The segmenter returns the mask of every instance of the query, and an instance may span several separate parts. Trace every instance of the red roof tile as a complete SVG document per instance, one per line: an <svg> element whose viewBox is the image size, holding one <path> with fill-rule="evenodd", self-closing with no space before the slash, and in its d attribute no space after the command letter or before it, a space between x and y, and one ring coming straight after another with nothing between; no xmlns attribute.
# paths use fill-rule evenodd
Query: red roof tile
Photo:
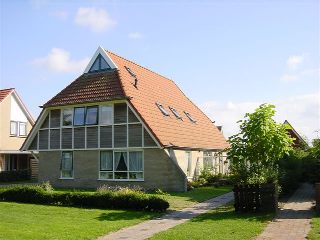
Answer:
<svg viewBox="0 0 320 240"><path fill-rule="evenodd" d="M1 103L4 99L5 98L15 89L13 88L9 88L11 89L0 89L0 101Z"/></svg>
<svg viewBox="0 0 320 240"><path fill-rule="evenodd" d="M44 107L55 106L69 105L74 104L106 101L125 98L119 79L117 71L106 72L91 74L85 74L81 76L74 81L45 104L43 105Z"/></svg>
<svg viewBox="0 0 320 240"><path fill-rule="evenodd" d="M172 146L191 148L223 149L229 146L222 134L207 116L189 99L185 95L174 82L131 61L125 59L113 53L107 52L118 68L120 80L126 96L130 97L130 102L140 115L150 129L158 139L163 146ZM170 116L165 116L161 113L156 105L156 102L161 103L165 109L169 112ZM176 118L169 108L169 106L175 108L182 117L182 121ZM137 78L137 87L134 86L134 79L125 67L129 67L133 71ZM196 121L196 123L191 122L183 112L189 112Z"/></svg>

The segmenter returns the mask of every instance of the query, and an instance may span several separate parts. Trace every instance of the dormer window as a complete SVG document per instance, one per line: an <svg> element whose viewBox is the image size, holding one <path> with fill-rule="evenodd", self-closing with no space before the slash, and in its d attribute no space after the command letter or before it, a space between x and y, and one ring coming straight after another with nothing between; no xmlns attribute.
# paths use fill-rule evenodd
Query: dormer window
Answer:
<svg viewBox="0 0 320 240"><path fill-rule="evenodd" d="M188 117L191 122L196 123L196 121L191 115L189 112L184 111L185 115Z"/></svg>
<svg viewBox="0 0 320 240"><path fill-rule="evenodd" d="M181 116L175 108L169 106L169 108L176 117L177 118L181 120L182 120L182 117Z"/></svg>
<svg viewBox="0 0 320 240"><path fill-rule="evenodd" d="M111 68L104 58L103 58L101 54L99 54L90 69L89 72L90 73L96 72L103 71L111 69Z"/></svg>
<svg viewBox="0 0 320 240"><path fill-rule="evenodd" d="M163 105L157 102L156 104L161 112L162 112L163 115L168 116L169 116L169 114L163 106Z"/></svg>

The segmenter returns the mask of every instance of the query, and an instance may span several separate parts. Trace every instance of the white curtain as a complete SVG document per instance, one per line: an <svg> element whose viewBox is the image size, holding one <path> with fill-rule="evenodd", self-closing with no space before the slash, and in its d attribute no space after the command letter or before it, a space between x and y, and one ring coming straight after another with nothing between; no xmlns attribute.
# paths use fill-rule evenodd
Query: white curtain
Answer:
<svg viewBox="0 0 320 240"><path fill-rule="evenodd" d="M129 170L132 171L143 171L142 153L143 152L130 152L129 155Z"/></svg>
<svg viewBox="0 0 320 240"><path fill-rule="evenodd" d="M128 170L127 159L127 152L115 152L115 170L118 171L126 171ZM120 161L122 157L124 161L124 165L126 166L121 165L123 164L123 162L121 163Z"/></svg>
<svg viewBox="0 0 320 240"><path fill-rule="evenodd" d="M113 170L113 155L112 151L103 151L102 153L101 151L100 162L100 170L111 171Z"/></svg>

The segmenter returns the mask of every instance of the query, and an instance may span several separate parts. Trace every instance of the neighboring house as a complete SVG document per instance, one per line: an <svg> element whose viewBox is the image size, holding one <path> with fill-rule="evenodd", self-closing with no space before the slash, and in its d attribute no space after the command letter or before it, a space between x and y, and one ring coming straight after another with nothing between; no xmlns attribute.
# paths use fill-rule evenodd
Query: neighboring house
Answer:
<svg viewBox="0 0 320 240"><path fill-rule="evenodd" d="M45 104L35 126L22 147L22 150L39 151L39 181L50 181L54 186L65 187L95 188L102 184L115 185L139 185L148 189L160 188L169 191L186 191L187 179L193 179L204 165L209 165L215 167L214 161L221 165L225 162L220 152L228 146L224 137L207 116L194 104L189 100L173 81L135 63L99 47L82 75L65 88Z"/></svg>
<svg viewBox="0 0 320 240"><path fill-rule="evenodd" d="M287 126L287 132L289 133L290 137L294 139L293 142L293 147L296 148L302 148L302 150L305 146L309 146L308 145L306 142L298 133L286 119L283 124Z"/></svg>
<svg viewBox="0 0 320 240"><path fill-rule="evenodd" d="M33 165L30 161L34 158L30 154L30 152L21 152L20 149L28 134L32 128L34 121L31 115L23 103L21 99L13 87L10 89L4 89L0 90L0 172L8 171L31 170ZM36 165L34 165L35 169L34 169L33 173L36 174Z"/></svg>

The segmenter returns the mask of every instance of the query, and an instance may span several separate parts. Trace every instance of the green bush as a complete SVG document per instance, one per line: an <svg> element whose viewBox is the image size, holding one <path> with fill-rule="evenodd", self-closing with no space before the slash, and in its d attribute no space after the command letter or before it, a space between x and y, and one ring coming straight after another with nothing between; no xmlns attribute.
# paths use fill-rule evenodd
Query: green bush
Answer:
<svg viewBox="0 0 320 240"><path fill-rule="evenodd" d="M164 211L169 207L169 203L161 197L148 195L140 191L131 190L129 189L117 191L105 191L92 193L84 192L62 192L46 191L43 186L17 186L15 187L0 189L0 200L5 201L10 201L26 203L43 204L57 205L68 206L87 207L107 209L128 209L135 210L158 211Z"/></svg>

